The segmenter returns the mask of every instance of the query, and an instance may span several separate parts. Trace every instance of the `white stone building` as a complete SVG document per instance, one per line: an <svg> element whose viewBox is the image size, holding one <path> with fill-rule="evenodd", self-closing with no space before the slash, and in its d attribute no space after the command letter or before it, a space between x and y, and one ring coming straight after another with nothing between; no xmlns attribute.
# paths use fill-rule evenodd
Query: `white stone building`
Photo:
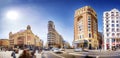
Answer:
<svg viewBox="0 0 120 58"><path fill-rule="evenodd" d="M113 9L110 11L105 11L103 14L103 29L104 41L104 45L103 45L105 50L109 49L118 48L119 48L120 44L120 11L119 10L114 8L115 9Z"/></svg>

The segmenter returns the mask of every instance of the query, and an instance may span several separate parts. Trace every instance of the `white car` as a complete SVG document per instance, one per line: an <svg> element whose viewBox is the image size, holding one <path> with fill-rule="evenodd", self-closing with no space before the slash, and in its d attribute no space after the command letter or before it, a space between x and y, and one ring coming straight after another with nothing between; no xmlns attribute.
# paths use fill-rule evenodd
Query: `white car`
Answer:
<svg viewBox="0 0 120 58"><path fill-rule="evenodd" d="M62 49L58 49L61 51L65 51L65 49L61 48Z"/></svg>
<svg viewBox="0 0 120 58"><path fill-rule="evenodd" d="M56 48L52 51L55 53L62 53L61 50L60 50L57 48Z"/></svg>
<svg viewBox="0 0 120 58"><path fill-rule="evenodd" d="M82 51L82 48L75 48L74 50L75 52L79 52Z"/></svg>

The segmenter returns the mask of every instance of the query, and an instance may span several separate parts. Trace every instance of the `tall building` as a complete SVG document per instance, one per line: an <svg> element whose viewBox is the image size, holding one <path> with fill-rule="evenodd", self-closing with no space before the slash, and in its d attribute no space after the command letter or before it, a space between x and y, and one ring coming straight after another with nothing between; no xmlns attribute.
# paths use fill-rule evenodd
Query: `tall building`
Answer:
<svg viewBox="0 0 120 58"><path fill-rule="evenodd" d="M19 47L20 48L34 46L39 46L43 47L41 46L42 44L41 38L40 40L39 37L36 35L34 35L31 29L30 25L28 25L26 29L27 30L22 30L16 33L14 33L10 32L9 34L9 38L10 46L13 47Z"/></svg>
<svg viewBox="0 0 120 58"><path fill-rule="evenodd" d="M103 45L103 36L102 32L98 32L98 37L99 45L99 49L102 49Z"/></svg>
<svg viewBox="0 0 120 58"><path fill-rule="evenodd" d="M83 7L79 9L78 8L75 12L74 19L74 41L73 42L74 48L81 47L82 48L93 49L97 49L99 44L98 41L98 36L97 38L98 34L98 28L97 15L93 8L89 7L91 6L86 6L84 7Z"/></svg>
<svg viewBox="0 0 120 58"><path fill-rule="evenodd" d="M0 46L3 47L9 47L9 40L7 39L0 39Z"/></svg>
<svg viewBox="0 0 120 58"><path fill-rule="evenodd" d="M103 24L104 22L103 26L104 40L104 49L106 50L107 49L111 49L116 47L117 49L120 45L120 11L117 9L113 9L109 11L105 11L103 14Z"/></svg>
<svg viewBox="0 0 120 58"><path fill-rule="evenodd" d="M71 48L70 43L66 41L63 41L63 44L64 48L68 49Z"/></svg>
<svg viewBox="0 0 120 58"><path fill-rule="evenodd" d="M47 44L48 48L54 48L52 47L57 48L62 48L63 46L63 37L56 31L55 26L53 21L48 21L48 31L47 38L47 42L48 46Z"/></svg>

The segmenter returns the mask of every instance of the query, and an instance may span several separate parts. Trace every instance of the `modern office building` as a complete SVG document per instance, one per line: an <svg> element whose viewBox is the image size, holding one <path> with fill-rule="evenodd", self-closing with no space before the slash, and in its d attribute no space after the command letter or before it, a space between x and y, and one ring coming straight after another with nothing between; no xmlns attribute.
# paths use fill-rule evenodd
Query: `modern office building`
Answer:
<svg viewBox="0 0 120 58"><path fill-rule="evenodd" d="M75 12L74 19L74 38L73 42L74 48L81 48L79 47L83 48L92 49L97 49L99 45L98 38L98 28L97 15L93 8L89 7L91 6L86 6L84 7L83 7L79 9L78 8Z"/></svg>
<svg viewBox="0 0 120 58"><path fill-rule="evenodd" d="M16 33L14 33L10 32L9 34L9 38L10 46L13 47L19 47L20 48L34 46L39 46L40 47L41 46L42 48L43 42L37 35L34 35L31 29L30 25L28 25L26 29L27 30L22 30Z"/></svg>
<svg viewBox="0 0 120 58"><path fill-rule="evenodd" d="M49 47L47 48L62 48L63 46L63 37L56 31L55 26L53 21L48 21L48 28L47 41L47 45L45 45Z"/></svg>
<svg viewBox="0 0 120 58"><path fill-rule="evenodd" d="M103 27L104 41L104 48L105 50L115 48L119 48L120 46L120 11L119 10L114 8L115 9L113 9L109 11L105 11L103 14Z"/></svg>

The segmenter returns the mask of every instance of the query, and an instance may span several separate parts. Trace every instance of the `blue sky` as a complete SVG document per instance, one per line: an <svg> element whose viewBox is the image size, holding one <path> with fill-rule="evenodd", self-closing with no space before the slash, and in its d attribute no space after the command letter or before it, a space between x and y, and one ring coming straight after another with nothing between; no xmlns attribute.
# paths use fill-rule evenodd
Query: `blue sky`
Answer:
<svg viewBox="0 0 120 58"><path fill-rule="evenodd" d="M56 27L56 29L63 37L63 38L71 44L72 44L74 33L73 28L74 18L74 14L75 10L87 5L92 7L96 12L98 17L98 28L101 33L102 31L102 16L104 11L109 11L114 8L118 8L116 9L120 10L120 0L0 0L0 38L8 38L8 35L11 30L14 33L18 31L23 30L25 29L27 25L31 25L32 29L34 34L38 35L45 43L47 39L47 25L49 20L52 20L54 23ZM18 12L19 16L20 17L15 20L10 20L9 18L5 18L6 16L6 12L12 11L10 10Z"/></svg>

